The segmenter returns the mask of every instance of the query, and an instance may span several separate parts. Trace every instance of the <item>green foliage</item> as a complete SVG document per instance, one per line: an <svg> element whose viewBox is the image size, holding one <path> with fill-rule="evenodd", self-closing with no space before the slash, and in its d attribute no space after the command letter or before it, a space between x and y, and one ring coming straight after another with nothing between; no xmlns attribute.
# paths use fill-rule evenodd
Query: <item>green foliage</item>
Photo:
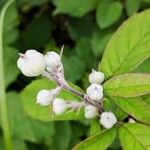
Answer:
<svg viewBox="0 0 150 150"><path fill-rule="evenodd" d="M150 33L149 35L150 29L149 27L150 21L146 19L148 18L150 14L150 10L147 10L139 14L133 16L124 23L122 25L113 36L109 42L103 56L99 69L105 73L107 78L109 78L115 75L122 74L131 71L138 65L141 63L150 56L150 48L149 50L150 44L149 40L150 38ZM143 26L140 25L143 24Z"/></svg>
<svg viewBox="0 0 150 150"><path fill-rule="evenodd" d="M67 122L56 122L55 125L55 130L56 130L52 145L51 144L50 150L52 149L55 150L63 150L61 149L66 150L69 148L69 144L71 139L71 128L69 123ZM60 142L58 145L58 141Z"/></svg>
<svg viewBox="0 0 150 150"><path fill-rule="evenodd" d="M128 97L134 97L142 95L145 95L150 93L150 74L146 74L136 73L137 74L131 73L126 74L117 76L116 76L112 78L106 82L105 81L104 88L104 93L107 95L111 96Z"/></svg>
<svg viewBox="0 0 150 150"><path fill-rule="evenodd" d="M92 135L100 131L101 129L99 122L100 121L96 119L98 118L91 120L90 134L91 135Z"/></svg>
<svg viewBox="0 0 150 150"><path fill-rule="evenodd" d="M130 0L126 0L125 6L126 8L127 14L130 16L137 12L140 6L141 0L133 0L135 1Z"/></svg>
<svg viewBox="0 0 150 150"><path fill-rule="evenodd" d="M14 92L11 92L7 94L7 100L9 112L10 123L12 134L14 137L19 139L26 140L33 142L37 142L37 143L42 141L51 143L52 139L53 138L51 138L54 133L54 123L47 123L38 121L31 118L27 116L21 104L21 101L18 94ZM16 129L16 125L17 123L17 127ZM23 125L23 129L22 131L22 127Z"/></svg>
<svg viewBox="0 0 150 150"><path fill-rule="evenodd" d="M69 0L52 0L52 1L56 7L57 9L56 8L55 13L67 13L72 16L77 17L81 17L87 13L88 12L92 10L96 7L96 5L98 2L98 0L88 0L84 1L78 0L75 1L71 0L73 1Z"/></svg>
<svg viewBox="0 0 150 150"><path fill-rule="evenodd" d="M122 5L121 3L117 1L107 0L101 0L99 3L99 4L96 11L96 20L100 28L106 28L113 24L118 20L121 15L122 11Z"/></svg>
<svg viewBox="0 0 150 150"><path fill-rule="evenodd" d="M73 150L97 150L97 147L100 150L105 150L114 140L116 136L117 130L115 127L114 128L107 130L105 130L94 135L90 137L84 141L83 141L73 148Z"/></svg>
<svg viewBox="0 0 150 150"><path fill-rule="evenodd" d="M111 99L105 98L103 101L103 107L105 111L110 111L111 109L111 113L112 112L116 115L118 120L121 121L125 119L128 115L127 115L126 111L124 111L117 106Z"/></svg>
<svg viewBox="0 0 150 150"><path fill-rule="evenodd" d="M60 115L57 115L53 114L52 109L51 111L51 106L48 106L44 107L36 104L36 97L38 92L43 89L52 89L56 87L56 86L53 82L49 81L46 79L42 79L34 81L31 84L24 89L21 95L23 101L23 105L27 113L34 118L39 119L45 121L63 120L69 120L78 119L82 119L83 117L83 113L82 109L77 112L78 111L69 110L64 113ZM58 96L58 97L62 98L66 100L75 100L79 101L80 99L74 95L64 90L62 90Z"/></svg>
<svg viewBox="0 0 150 150"><path fill-rule="evenodd" d="M4 89L2 77L0 81L0 102L2 102L1 95L6 91L7 105L7 109L0 105L3 110L8 112L10 130L14 150L32 150L36 149L47 150L69 150L73 148L73 150L102 150L106 149L111 150L121 150L119 149L129 150L138 149L136 150L150 149L149 145L150 133L150 74L150 58L150 9L146 10L150 5L150 0L99 0L31 0L17 0L17 2L12 4L6 11L4 15L4 19L1 19L0 24L2 28L3 34L1 34L1 51L3 50L5 81L6 89ZM18 57L18 52L24 53L28 49L35 49L42 53L53 50L59 53L60 47L65 44L64 53L62 59L65 71L65 76L67 80L75 83L70 85L80 92L79 86L85 89L89 86L88 76L92 68L97 68L104 73L106 77L103 84L104 90L104 96L102 104L103 111L111 111L116 115L118 122L114 127L108 130L101 128L98 117L90 120L84 119L84 115L83 108L78 111L68 110L63 115L55 115L52 110L52 105L44 107L36 104L36 97L38 92L43 89L51 89L56 87L56 84L44 78L40 79L39 78L33 79L23 77L17 68L16 63ZM82 101L80 98L69 92L62 90L58 97L68 100ZM0 117L1 124L0 131L0 150L5 150L3 139L2 122L7 118ZM5 0L0 0L0 11L4 8ZM130 116L137 122L134 123L127 123ZM1 67L1 75L3 74Z"/></svg>
<svg viewBox="0 0 150 150"><path fill-rule="evenodd" d="M150 127L146 126L147 125L137 124L126 124L122 126L119 130L119 135L121 143L122 146L124 150L132 150L133 148L133 147L137 150L148 150L150 149L149 142L150 131Z"/></svg>
<svg viewBox="0 0 150 150"><path fill-rule="evenodd" d="M5 69L4 67L5 78L5 82L6 86L7 86L14 81L19 73L19 72L15 64L16 64L17 58L18 56L16 48L13 46L12 46L17 39L18 35L18 32L17 27L19 23L18 16L17 8L15 3L13 3L6 12L4 20L2 20L3 22L3 43L4 59L4 63ZM12 71L13 69L13 73Z"/></svg>
<svg viewBox="0 0 150 150"><path fill-rule="evenodd" d="M116 97L112 97L112 99L118 106L119 107L124 111L133 117L140 121L145 123L150 124L150 108L142 99L138 97L134 98L124 98Z"/></svg>

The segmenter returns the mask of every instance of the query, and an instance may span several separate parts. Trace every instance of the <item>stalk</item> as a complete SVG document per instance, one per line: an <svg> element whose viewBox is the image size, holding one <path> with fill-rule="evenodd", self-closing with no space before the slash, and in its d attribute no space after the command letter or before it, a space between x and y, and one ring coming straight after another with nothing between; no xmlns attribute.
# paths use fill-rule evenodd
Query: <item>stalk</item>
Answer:
<svg viewBox="0 0 150 150"><path fill-rule="evenodd" d="M6 150L11 150L13 149L12 144L10 130L8 118L7 109L6 97L5 86L4 70L3 57L3 24L5 16L5 14L10 5L15 1L13 0L9 0L5 5L2 10L0 16L0 109L1 119L1 123L3 131L4 137L4 141Z"/></svg>

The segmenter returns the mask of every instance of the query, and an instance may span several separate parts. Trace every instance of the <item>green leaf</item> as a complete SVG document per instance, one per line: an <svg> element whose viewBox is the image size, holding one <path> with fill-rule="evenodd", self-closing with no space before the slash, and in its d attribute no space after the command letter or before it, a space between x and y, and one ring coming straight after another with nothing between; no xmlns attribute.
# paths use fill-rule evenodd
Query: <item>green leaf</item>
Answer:
<svg viewBox="0 0 150 150"><path fill-rule="evenodd" d="M120 75L113 77L109 80L104 83L104 91L105 95L113 96L124 97L134 97L142 95L145 95L150 93L150 74L131 73L129 73L127 74L121 75Z"/></svg>
<svg viewBox="0 0 150 150"><path fill-rule="evenodd" d="M121 25L121 26L112 37L107 46L101 62L101 64L98 69L105 73L107 79L108 78L109 78L116 75L125 73L131 71L150 56L150 41L149 43L150 35L150 27L149 29L150 23L150 19L146 19L150 17L150 10L147 10L142 12L131 17Z"/></svg>
<svg viewBox="0 0 150 150"><path fill-rule="evenodd" d="M13 150L28 150L26 145L25 141L23 141L19 139L13 139ZM0 137L0 150L5 150L4 141L3 143L3 139L4 138Z"/></svg>
<svg viewBox="0 0 150 150"><path fill-rule="evenodd" d="M150 127L149 127L145 125L139 124L133 123L135 124L126 124L122 126L119 130L119 136L123 150L134 150L132 149L139 150L150 150L149 140L150 138Z"/></svg>
<svg viewBox="0 0 150 150"><path fill-rule="evenodd" d="M49 42L49 41L51 37L52 24L49 18L49 15L44 15L37 17L32 20L30 24L29 23L25 31L21 33L22 37L21 36L22 40L22 44L21 42L23 49L29 49L33 48L34 49L38 49L42 47Z"/></svg>
<svg viewBox="0 0 150 150"><path fill-rule="evenodd" d="M125 98L115 97L111 97L111 100L115 102L117 105L119 107L124 111L134 118L147 124L150 124L150 106L146 105L148 104L143 101L145 100L142 100L142 99L138 97L134 98Z"/></svg>
<svg viewBox="0 0 150 150"><path fill-rule="evenodd" d="M92 42L91 40L92 46L92 50L95 56L100 56L98 55L103 54L103 52L109 40L113 34L114 31L111 29L112 30L108 29L110 30L97 30L93 33Z"/></svg>
<svg viewBox="0 0 150 150"><path fill-rule="evenodd" d="M5 47L4 56L4 58L7 58L5 59L4 60L4 67L5 65L4 70L4 74L6 75L5 78L5 85L7 86L13 82L15 80L19 73L19 69L17 68L17 64L16 64L18 56L18 53L15 48L9 46Z"/></svg>
<svg viewBox="0 0 150 150"><path fill-rule="evenodd" d="M130 16L137 12L140 7L141 0L126 0L125 5L125 6L128 16Z"/></svg>
<svg viewBox="0 0 150 150"><path fill-rule="evenodd" d="M71 133L72 135L71 130L71 128L69 122L56 122L55 125L55 130L56 130L55 134L53 138L53 142L51 148L50 146L50 150L68 150L71 138Z"/></svg>
<svg viewBox="0 0 150 150"><path fill-rule="evenodd" d="M52 137L54 133L54 123L50 122L43 122L36 120L33 119L28 116L27 115L24 110L20 99L19 94L18 94L14 92L10 92L7 94L7 98L8 112L10 122L10 126L13 137L16 138L29 141L32 142L47 142L51 143L52 141ZM17 124L17 128L16 126Z"/></svg>
<svg viewBox="0 0 150 150"><path fill-rule="evenodd" d="M97 24L98 24L100 28L106 28L113 24L120 18L122 11L122 4L120 2L116 1L115 2L111 0L101 0L99 3L99 4L96 11L96 18Z"/></svg>
<svg viewBox="0 0 150 150"><path fill-rule="evenodd" d="M62 60L64 65L64 70L66 78L68 81L74 82L80 79L81 79L81 78L83 75L85 71L86 67L84 62L82 58L81 60L77 55L70 55L69 57L67 56L63 56Z"/></svg>
<svg viewBox="0 0 150 150"><path fill-rule="evenodd" d="M66 13L72 16L77 17L81 17L85 15L87 13L95 8L98 2L98 0L85 0L87 1L83 0L84 1L79 0L73 1L75 0L52 0L53 3L56 7L55 13L57 14L58 13Z"/></svg>
<svg viewBox="0 0 150 150"><path fill-rule="evenodd" d="M46 106L48 107L41 106L36 104L36 97L38 92L43 89L51 89L56 87L56 86L53 82L46 79L41 79L33 81L30 85L29 85L22 91L21 96L23 103L24 108L25 110L31 117L45 121L63 120L84 119L83 111L82 109L78 111L75 111L69 110L64 113L60 115L57 115L53 114L52 109L51 111L51 106ZM68 92L64 90L62 90L58 96L59 97L64 99L65 100L79 100L79 97L77 97L71 93Z"/></svg>
<svg viewBox="0 0 150 150"><path fill-rule="evenodd" d="M5 85L7 86L13 82L16 78L18 76L19 72L17 68L16 62L18 57L17 52L17 50L12 46L17 39L18 37L18 32L17 27L19 23L18 16L17 8L15 3L13 3L6 12L5 15L3 22L3 44L4 60L4 67L5 81Z"/></svg>
<svg viewBox="0 0 150 150"><path fill-rule="evenodd" d="M35 6L39 6L46 2L49 2L51 0L18 0L18 2L21 6L22 4L26 5Z"/></svg>
<svg viewBox="0 0 150 150"><path fill-rule="evenodd" d="M89 15L85 15L84 17L80 18L67 18L69 19L68 22L68 31L71 38L72 39L76 41L76 40L80 40L79 39L84 37L85 38L91 38L92 35L94 30L97 26L96 25L94 21L93 23L93 16ZM88 28L88 33L87 31Z"/></svg>
<svg viewBox="0 0 150 150"><path fill-rule="evenodd" d="M150 63L150 58L146 60L136 68L132 71L135 72L137 72L150 73L150 67L149 69Z"/></svg>
<svg viewBox="0 0 150 150"><path fill-rule="evenodd" d="M119 121L121 121L125 119L128 115L128 114L118 107L112 100L108 98L104 98L103 103L103 107L105 111L110 111L114 113Z"/></svg>
<svg viewBox="0 0 150 150"><path fill-rule="evenodd" d="M108 130L105 130L96 134L81 142L72 149L73 150L104 150L108 148L114 140L116 136L117 132L117 130L115 127Z"/></svg>
<svg viewBox="0 0 150 150"><path fill-rule="evenodd" d="M77 55L80 59L84 61L84 66L86 66L91 69L93 65L92 61L93 62L94 62L94 58L91 48L91 40L87 38L80 38L76 43L75 50L77 54Z"/></svg>
<svg viewBox="0 0 150 150"><path fill-rule="evenodd" d="M97 118L92 120L91 120L90 133L90 135L93 135L98 132L101 131L101 128L99 120Z"/></svg>

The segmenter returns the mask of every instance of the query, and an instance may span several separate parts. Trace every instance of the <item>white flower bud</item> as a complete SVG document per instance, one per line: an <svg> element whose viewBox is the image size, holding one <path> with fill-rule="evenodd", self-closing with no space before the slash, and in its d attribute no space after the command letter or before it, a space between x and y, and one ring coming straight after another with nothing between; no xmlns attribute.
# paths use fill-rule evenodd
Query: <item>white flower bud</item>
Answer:
<svg viewBox="0 0 150 150"><path fill-rule="evenodd" d="M48 51L46 55L45 56L45 60L47 68L48 67L54 68L59 66L61 62L61 60L60 55L53 51L49 52Z"/></svg>
<svg viewBox="0 0 150 150"><path fill-rule="evenodd" d="M136 123L136 122L133 118L129 118L128 122L131 123Z"/></svg>
<svg viewBox="0 0 150 150"><path fill-rule="evenodd" d="M97 114L97 108L91 105L87 105L86 107L85 105L84 114L85 118L89 119L94 118Z"/></svg>
<svg viewBox="0 0 150 150"><path fill-rule="evenodd" d="M111 112L103 112L101 115L100 123L106 128L109 129L113 127L113 124L114 126L117 122L117 119L115 115Z"/></svg>
<svg viewBox="0 0 150 150"><path fill-rule="evenodd" d="M92 85L92 83L98 84L101 84L104 80L105 76L104 73L96 71L93 69L92 68L92 72L89 76L89 81Z"/></svg>
<svg viewBox="0 0 150 150"><path fill-rule="evenodd" d="M67 108L67 104L64 100L60 98L56 98L55 100L54 98L53 105L53 112L58 115L59 115L65 112Z"/></svg>
<svg viewBox="0 0 150 150"><path fill-rule="evenodd" d="M58 87L57 87L54 89L50 90L46 90L44 89L40 91L39 92L37 95L37 104L39 104L43 106L48 106L54 99L56 95L60 92L61 88L59 85Z"/></svg>
<svg viewBox="0 0 150 150"><path fill-rule="evenodd" d="M87 89L86 91L87 95L91 100L100 101L103 97L103 87L101 85L97 84L91 84Z"/></svg>
<svg viewBox="0 0 150 150"><path fill-rule="evenodd" d="M20 58L18 59L17 64L18 67L24 75L30 77L37 76L43 73L45 69L45 60L43 55L35 50L29 50L24 54L20 54Z"/></svg>
<svg viewBox="0 0 150 150"><path fill-rule="evenodd" d="M48 90L42 89L44 90L39 91L37 95L37 104L39 104L43 106L48 106L51 102L53 99L53 95L50 94L52 93Z"/></svg>

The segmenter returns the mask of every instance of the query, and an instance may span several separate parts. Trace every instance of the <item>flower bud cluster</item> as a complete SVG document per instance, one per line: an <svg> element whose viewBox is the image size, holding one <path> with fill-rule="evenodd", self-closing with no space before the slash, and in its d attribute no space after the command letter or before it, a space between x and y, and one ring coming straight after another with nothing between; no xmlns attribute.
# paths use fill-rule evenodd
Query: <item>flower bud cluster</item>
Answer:
<svg viewBox="0 0 150 150"><path fill-rule="evenodd" d="M102 85L99 85L104 81L104 77L105 77L103 73L101 72L95 71L97 70L92 69L92 72L89 76L89 81L91 84L87 89L86 91L87 95L88 98L92 101L97 101L101 102L100 101L103 97L103 89Z"/></svg>
<svg viewBox="0 0 150 150"><path fill-rule="evenodd" d="M35 50L29 50L24 54L20 54L20 58L18 59L17 64L18 67L25 76L32 77L42 75L54 81L57 85L58 86L54 89L49 90L45 89L43 89L37 93L36 103L42 106L47 106L51 105L52 107L53 112L57 115L63 114L67 109L75 110L79 110L82 106L84 109L84 117L88 119L91 119L95 117L100 117L100 124L102 124L105 128L109 129L110 128L115 124L116 124L117 120L114 114L110 112L104 112L100 114L100 108L103 97L103 88L101 84L103 83L105 76L102 72L97 71L93 69L92 70L91 74L89 76L89 81L91 84L86 90L86 94L81 93L71 88L65 79L63 65L61 59L62 50L60 55L53 51L47 52L45 56L37 51ZM61 98L57 98L57 96L61 90L62 88L80 96L80 97L84 100L80 102L74 101L68 101Z"/></svg>

